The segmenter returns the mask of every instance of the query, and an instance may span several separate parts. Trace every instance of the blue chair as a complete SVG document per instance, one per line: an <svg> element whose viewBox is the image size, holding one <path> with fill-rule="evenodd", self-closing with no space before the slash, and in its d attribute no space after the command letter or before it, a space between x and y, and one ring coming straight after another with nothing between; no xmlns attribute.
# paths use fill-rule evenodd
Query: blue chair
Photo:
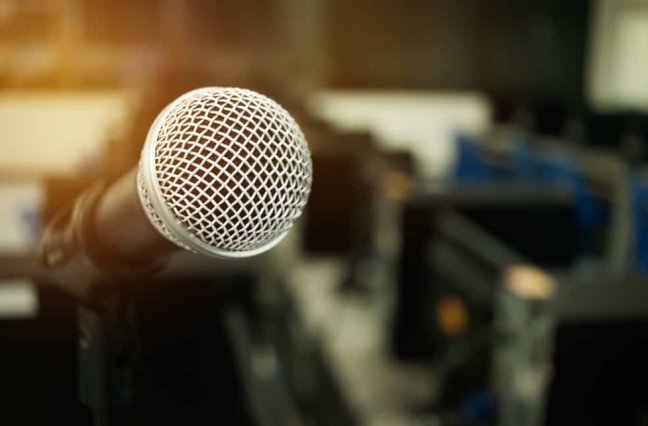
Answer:
<svg viewBox="0 0 648 426"><path fill-rule="evenodd" d="M465 134L458 134L456 137L457 161L451 177L455 181L459 183L471 183L492 181L496 175L495 170L484 161L484 156L479 141L476 137Z"/></svg>

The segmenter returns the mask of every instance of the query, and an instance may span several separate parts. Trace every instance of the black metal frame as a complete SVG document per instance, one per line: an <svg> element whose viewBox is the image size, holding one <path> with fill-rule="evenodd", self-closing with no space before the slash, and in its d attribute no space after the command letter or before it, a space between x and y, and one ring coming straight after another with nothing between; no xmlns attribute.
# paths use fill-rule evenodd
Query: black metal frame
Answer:
<svg viewBox="0 0 648 426"><path fill-rule="evenodd" d="M123 426L137 424L137 404L140 386L141 362L139 348L135 298L123 290L108 295L93 308L82 305L78 307L80 399L92 412L96 426Z"/></svg>

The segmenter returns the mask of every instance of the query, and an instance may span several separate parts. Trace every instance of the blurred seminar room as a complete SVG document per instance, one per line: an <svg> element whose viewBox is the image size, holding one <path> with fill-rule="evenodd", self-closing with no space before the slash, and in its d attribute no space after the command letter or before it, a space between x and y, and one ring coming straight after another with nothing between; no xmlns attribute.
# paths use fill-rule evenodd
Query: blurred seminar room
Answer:
<svg viewBox="0 0 648 426"><path fill-rule="evenodd" d="M0 0L0 425L133 426L137 425L356 426L648 426L648 97L648 0ZM297 121L311 154L312 184L305 209L281 243L259 256L208 256L179 248L163 256L139 250L140 236L154 226L122 212L109 222L117 253L132 253L155 267L127 271L109 255L88 266L84 253L55 251L48 230L64 222L81 233L88 224L74 215L103 188L112 188L137 165L156 116L183 93L206 87L251 89L276 101ZM103 283L85 294L89 267ZM73 260L63 276L55 265Z"/></svg>

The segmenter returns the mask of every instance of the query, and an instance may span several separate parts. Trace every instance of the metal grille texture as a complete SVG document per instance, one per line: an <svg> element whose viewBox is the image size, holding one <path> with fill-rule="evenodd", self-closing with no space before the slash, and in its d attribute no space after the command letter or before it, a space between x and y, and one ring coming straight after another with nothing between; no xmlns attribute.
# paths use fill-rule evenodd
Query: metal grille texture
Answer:
<svg viewBox="0 0 648 426"><path fill-rule="evenodd" d="M186 239L198 239L204 246L213 247L216 252L245 252L257 250L283 237L300 215L307 201L311 186L312 166L309 150L302 132L292 116L276 102L251 90L235 88L204 88L189 93L181 97L164 110L149 133L147 144L151 144L147 165L146 149L141 162L138 183L141 198L150 220L159 231L182 247L191 248ZM149 191L155 191L172 217L164 216L152 206ZM143 176L142 167L153 167L155 184L149 186ZM167 220L175 221L182 226L168 226ZM179 234L174 229L187 231Z"/></svg>

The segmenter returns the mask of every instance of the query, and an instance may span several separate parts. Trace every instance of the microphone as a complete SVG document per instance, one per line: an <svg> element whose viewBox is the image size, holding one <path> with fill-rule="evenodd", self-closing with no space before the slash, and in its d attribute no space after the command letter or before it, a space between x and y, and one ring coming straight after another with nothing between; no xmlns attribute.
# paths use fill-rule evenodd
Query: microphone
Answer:
<svg viewBox="0 0 648 426"><path fill-rule="evenodd" d="M244 258L268 251L283 239L301 214L309 196L312 178L312 166L309 149L301 129L289 113L276 102L263 95L247 89L208 87L189 92L169 104L154 121L147 136L138 166L109 187L97 186L82 194L71 211L55 220L46 231L41 244L41 253L45 267L42 279L61 286L82 300L90 300L97 291L121 281L149 275L162 268L171 252L180 249L222 258Z"/></svg>

